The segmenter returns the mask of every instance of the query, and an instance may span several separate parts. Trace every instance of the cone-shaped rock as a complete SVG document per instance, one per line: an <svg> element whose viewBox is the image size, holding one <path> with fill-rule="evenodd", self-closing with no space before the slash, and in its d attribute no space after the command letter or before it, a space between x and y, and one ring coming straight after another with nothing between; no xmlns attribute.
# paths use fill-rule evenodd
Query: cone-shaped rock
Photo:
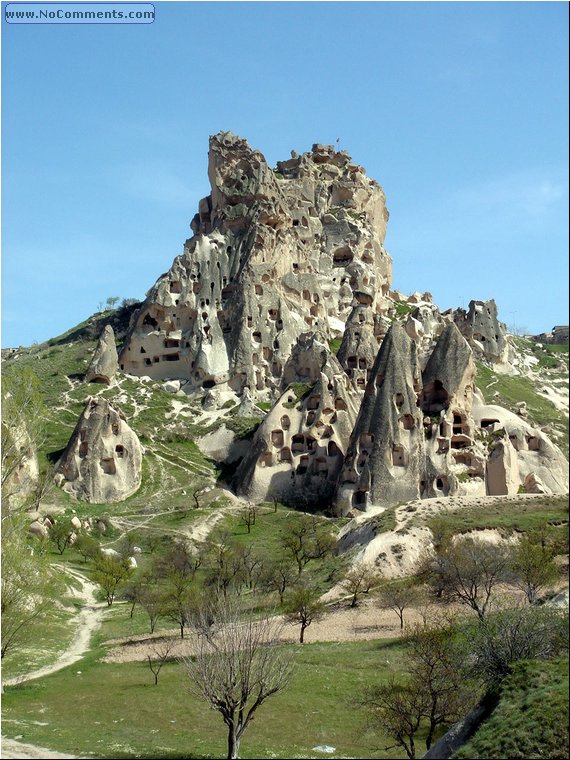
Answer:
<svg viewBox="0 0 570 760"><path fill-rule="evenodd" d="M142 449L137 436L127 424L124 415L104 398L90 397L72 435L64 453L57 466L56 480L64 489L80 500L94 503L109 503L123 500L135 492L140 486L141 478Z"/></svg>
<svg viewBox="0 0 570 760"><path fill-rule="evenodd" d="M364 396L358 418L351 437L345 462L339 480L336 499L336 511L344 515L353 507L364 511L369 504L387 505L419 497L423 477L424 461L422 415L417 405L417 393L421 387L420 370L417 358L416 347L400 324L395 323L389 329L379 351Z"/></svg>
<svg viewBox="0 0 570 760"><path fill-rule="evenodd" d="M467 342L454 324L449 324L439 338L435 348L432 353L422 374L423 387L421 397L421 406L423 411L428 414L437 414L455 404L467 413L471 411L474 387L475 369L472 350Z"/></svg>
<svg viewBox="0 0 570 760"><path fill-rule="evenodd" d="M115 338L113 329L109 324L103 330L87 371L85 375L84 382L93 382L110 384L114 376L118 369L118 356L115 343Z"/></svg>

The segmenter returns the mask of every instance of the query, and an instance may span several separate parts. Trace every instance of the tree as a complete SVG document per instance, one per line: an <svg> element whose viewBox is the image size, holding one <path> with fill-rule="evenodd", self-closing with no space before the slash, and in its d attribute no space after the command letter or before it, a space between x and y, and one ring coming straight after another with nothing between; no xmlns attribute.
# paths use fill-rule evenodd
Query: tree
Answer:
<svg viewBox="0 0 570 760"><path fill-rule="evenodd" d="M431 558L431 580L435 587L442 590L443 595L469 607L476 612L480 619L484 618L488 608L493 590L497 584L508 579L508 568L509 556L507 551L502 547L469 537L464 537L456 541L443 543L434 553Z"/></svg>
<svg viewBox="0 0 570 760"><path fill-rule="evenodd" d="M247 529L247 533L250 534L252 525L255 525L257 512L255 504L248 504L242 509L240 519L245 525Z"/></svg>
<svg viewBox="0 0 570 760"><path fill-rule="evenodd" d="M100 545L97 539L87 534L82 534L78 536L74 546L84 559L84 563L89 559L94 559L100 554Z"/></svg>
<svg viewBox="0 0 570 760"><path fill-rule="evenodd" d="M512 665L519 660L540 659L548 659L568 650L568 610L562 611L555 608L521 606L502 609L486 617L468 629L467 636L472 654L474 672L482 677L490 686L495 685L510 673Z"/></svg>
<svg viewBox="0 0 570 760"><path fill-rule="evenodd" d="M103 589L108 606L112 605L118 589L133 574L133 569L127 561L118 559L111 556L101 555L95 560L93 578Z"/></svg>
<svg viewBox="0 0 570 760"><path fill-rule="evenodd" d="M168 659L174 647L174 641L171 639L160 639L153 642L151 646L151 653L147 654L147 658L150 669L154 677L154 681L155 685L158 685L158 678L160 671L165 663Z"/></svg>
<svg viewBox="0 0 570 760"><path fill-rule="evenodd" d="M183 661L189 680L190 690L210 703L213 708L219 712L227 728L227 760L238 758L240 745L243 735L258 709L269 697L283 689L289 680L290 670L290 661L281 650L274 645L280 635L281 627L274 619L264 618L254 619L251 611L240 615L240 608L235 599L219 597L213 605L202 605L193 620L193 625L198 636L196 656Z"/></svg>
<svg viewBox="0 0 570 760"><path fill-rule="evenodd" d="M276 591L279 596L280 604L283 606L285 591L297 582L298 578L297 568L286 558L281 558L270 562L265 565L264 571L261 579L262 587L269 592Z"/></svg>
<svg viewBox="0 0 570 760"><path fill-rule="evenodd" d="M358 596L363 593L368 594L371 588L379 583L381 579L381 574L369 563L360 562L353 566L347 573L345 579L342 581L342 585L348 593L352 595L351 606L353 608L357 606Z"/></svg>
<svg viewBox="0 0 570 760"><path fill-rule="evenodd" d="M419 729L426 711L427 703L425 692L416 688L414 684L403 684L398 682L392 677L387 684L365 690L362 703L368 710L372 718L371 723L396 741L396 745L404 749L408 758L412 760L416 757L415 737ZM385 751L392 748L386 746Z"/></svg>
<svg viewBox="0 0 570 760"><path fill-rule="evenodd" d="M447 725L461 718L470 706L471 691L466 685L463 663L466 655L452 624L448 623L443 625L418 624L413 627L405 639L407 645L406 660L407 669L410 675L410 686L424 692L425 711L424 716L429 724L426 738L426 749L430 748L436 732L440 726Z"/></svg>
<svg viewBox="0 0 570 760"><path fill-rule="evenodd" d="M119 296L111 296L106 299L106 306L110 309L116 308L115 307L118 302L119 302L120 298Z"/></svg>
<svg viewBox="0 0 570 760"><path fill-rule="evenodd" d="M71 542L74 530L71 524L70 518L64 517L60 517L49 530L49 539L56 547L60 555L62 555Z"/></svg>
<svg viewBox="0 0 570 760"><path fill-rule="evenodd" d="M154 633L155 628L159 618L165 613L165 600L161 591L153 586L147 586L141 590L139 600L140 605L148 615L150 627L150 633Z"/></svg>
<svg viewBox="0 0 570 760"><path fill-rule="evenodd" d="M530 538L525 536L519 542L512 552L510 565L513 575L513 583L523 590L529 604L535 604L540 591L553 583L560 576L560 571L554 560L554 553L546 544L533 542Z"/></svg>
<svg viewBox="0 0 570 760"><path fill-rule="evenodd" d="M3 541L1 561L1 658L24 643L35 635L33 623L46 613L49 606L48 594L51 582L50 569L45 560L32 555L22 539L23 531L13 532L9 541Z"/></svg>
<svg viewBox="0 0 570 760"><path fill-rule="evenodd" d="M324 557L331 550L335 543L335 539L328 525L314 516L306 515L300 515L291 519L281 537L281 544L284 552L296 563L299 576L306 564L312 560Z"/></svg>
<svg viewBox="0 0 570 760"><path fill-rule="evenodd" d="M397 614L400 621L400 629L403 630L404 626L404 610L414 605L419 601L420 595L418 587L413 580L395 580L386 583L381 587L378 602L380 607L394 610Z"/></svg>
<svg viewBox="0 0 570 760"><path fill-rule="evenodd" d="M33 493L40 479L37 462L37 451L44 438L44 407L42 398L40 381L31 369L10 367L4 371L2 380L1 461L2 527L4 535L9 529L8 521L12 515L34 505Z"/></svg>
<svg viewBox="0 0 570 760"><path fill-rule="evenodd" d="M312 622L317 621L323 617L325 612L325 607L324 603L320 601L318 593L314 590L307 587L301 586L293 591L286 602L286 615L290 622L300 625L300 644L304 643L304 636L305 630L309 627Z"/></svg>

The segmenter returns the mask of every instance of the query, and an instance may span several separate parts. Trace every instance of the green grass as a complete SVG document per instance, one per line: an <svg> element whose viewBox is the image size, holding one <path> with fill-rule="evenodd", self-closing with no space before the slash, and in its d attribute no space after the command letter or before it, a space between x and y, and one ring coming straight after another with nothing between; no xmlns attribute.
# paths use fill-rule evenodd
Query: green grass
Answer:
<svg viewBox="0 0 570 760"><path fill-rule="evenodd" d="M98 757L197 758L225 758L225 731L221 717L186 691L183 667L177 663L165 664L156 687L146 663L107 664L99 662L100 650L73 666L40 681L8 689L3 698L3 732L7 737L21 736L23 741L70 753L93 754ZM289 687L263 704L244 736L240 752L242 758L287 758L320 756L311 748L322 743L336 747L335 757L354 758L402 758L404 753L379 749L393 742L368 730L364 713L353 705L365 687L382 681L399 668L402 652L399 642L370 641L361 643L313 644L286 647L292 652L295 669Z"/></svg>
<svg viewBox="0 0 570 760"><path fill-rule="evenodd" d="M470 759L481 758L567 758L569 753L568 734L568 657L545 662L537 661L517 663L503 685L500 702L488 720L484 722L476 733L453 757Z"/></svg>
<svg viewBox="0 0 570 760"><path fill-rule="evenodd" d="M444 512L432 520L426 521L429 528L435 520L439 524L443 519L452 533L464 533L472 530L487 529L496 529L508 531L526 532L539 529L546 524L555 525L568 525L568 496L540 496L531 498L523 498L519 500L511 500L488 504L482 496L480 505ZM423 524L420 514L414 521L415 524Z"/></svg>
<svg viewBox="0 0 570 760"><path fill-rule="evenodd" d="M2 678L7 679L33 671L55 662L73 639L75 631L74 621L77 611L71 599L64 598L59 600L66 607L62 609L52 604L45 614L33 621L33 637L8 653L2 662Z"/></svg>
<svg viewBox="0 0 570 760"><path fill-rule="evenodd" d="M329 341L329 348L331 352L336 356L338 352L342 343L342 338L334 338Z"/></svg>
<svg viewBox="0 0 570 760"><path fill-rule="evenodd" d="M556 441L567 457L568 454L568 429L566 416L557 410L550 401L536 393L534 382L525 377L519 376L512 377L496 373L484 364L477 363L477 385L485 397L486 403L502 406L512 411L516 411L517 402L526 401L528 412L528 421L539 428L549 425L559 434Z"/></svg>

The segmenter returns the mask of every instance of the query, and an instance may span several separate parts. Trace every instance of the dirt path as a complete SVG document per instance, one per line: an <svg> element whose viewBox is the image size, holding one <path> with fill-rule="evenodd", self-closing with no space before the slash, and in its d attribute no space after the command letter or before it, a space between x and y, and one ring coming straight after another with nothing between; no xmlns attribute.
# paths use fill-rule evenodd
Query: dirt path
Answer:
<svg viewBox="0 0 570 760"><path fill-rule="evenodd" d="M8 679L3 682L4 687L14 685L37 679L58 671L80 660L89 648L92 633L96 630L100 623L103 611L106 607L105 603L97 603L95 596L96 585L86 579L79 573L63 566L58 566L82 585L80 592L74 589L72 593L82 600L84 604L75 620L76 632L71 644L61 656L53 663L28 673Z"/></svg>
<svg viewBox="0 0 570 760"><path fill-rule="evenodd" d="M2 737L1 744L1 758L36 760L53 760L68 758L74 758L77 756L64 754L29 744L21 743L12 739Z"/></svg>

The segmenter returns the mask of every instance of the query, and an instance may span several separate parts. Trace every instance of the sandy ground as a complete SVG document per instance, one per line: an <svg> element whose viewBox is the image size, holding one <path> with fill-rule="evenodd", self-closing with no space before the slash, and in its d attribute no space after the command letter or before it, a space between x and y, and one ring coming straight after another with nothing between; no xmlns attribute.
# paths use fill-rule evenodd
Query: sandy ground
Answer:
<svg viewBox="0 0 570 760"><path fill-rule="evenodd" d="M73 758L77 756L64 754L43 748L9 739L2 736L0 758L17 758L21 759L46 760L65 758Z"/></svg>

